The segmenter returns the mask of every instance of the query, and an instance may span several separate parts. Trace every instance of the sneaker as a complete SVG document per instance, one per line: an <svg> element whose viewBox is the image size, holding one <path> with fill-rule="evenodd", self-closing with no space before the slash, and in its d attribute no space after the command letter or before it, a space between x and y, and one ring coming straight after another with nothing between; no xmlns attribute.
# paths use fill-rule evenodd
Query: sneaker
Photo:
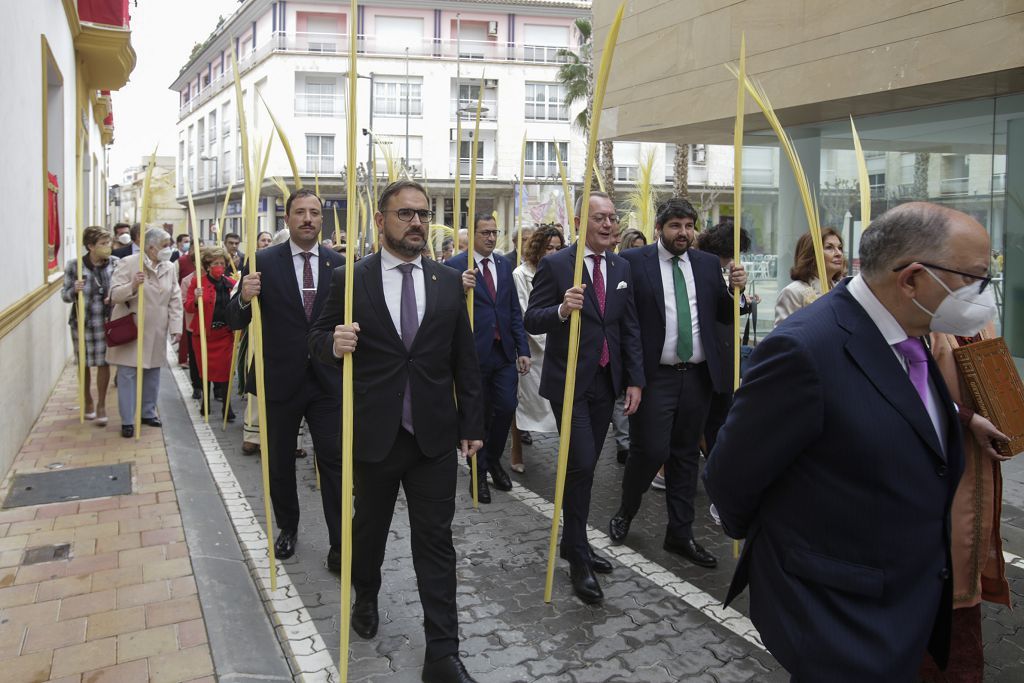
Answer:
<svg viewBox="0 0 1024 683"><path fill-rule="evenodd" d="M666 490L665 480L664 476L658 473L654 478L651 484L651 488L657 490Z"/></svg>

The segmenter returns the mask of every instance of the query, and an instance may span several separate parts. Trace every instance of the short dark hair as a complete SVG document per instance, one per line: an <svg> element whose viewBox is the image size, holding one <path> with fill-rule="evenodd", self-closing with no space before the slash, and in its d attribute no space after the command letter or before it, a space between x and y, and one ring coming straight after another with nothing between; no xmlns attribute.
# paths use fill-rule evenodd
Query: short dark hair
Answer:
<svg viewBox="0 0 1024 683"><path fill-rule="evenodd" d="M226 242L229 239L236 239L240 241L242 240L239 234L232 232L224 234L222 242Z"/></svg>
<svg viewBox="0 0 1024 683"><path fill-rule="evenodd" d="M117 222L113 227L113 233L116 234L118 230L124 228L128 228L131 232L131 224L123 222Z"/></svg>
<svg viewBox="0 0 1024 683"><path fill-rule="evenodd" d="M696 223L698 216L697 212L692 205L687 199L680 197L672 197L658 205L656 212L655 224L660 227L672 219L690 218Z"/></svg>
<svg viewBox="0 0 1024 683"><path fill-rule="evenodd" d="M111 233L101 226L89 226L83 230L83 244L86 246L92 246L94 245L105 237L109 238L112 237Z"/></svg>
<svg viewBox="0 0 1024 683"><path fill-rule="evenodd" d="M716 225L701 232L697 237L697 249L724 258L728 258L734 256L734 245L735 225L733 220L722 220ZM746 229L740 228L740 252L750 251L751 245L751 239Z"/></svg>
<svg viewBox="0 0 1024 683"><path fill-rule="evenodd" d="M385 187L380 196L378 202L377 211L383 213L388 205L389 200L395 195L405 189L415 189L421 193L429 200L429 196L424 186L417 182L409 179L402 179L391 183Z"/></svg>
<svg viewBox="0 0 1024 683"><path fill-rule="evenodd" d="M299 198L312 196L316 198L320 203L322 211L323 205L323 199L317 195L315 191L307 188L302 188L295 191L287 198L285 208L285 214L289 215L293 201Z"/></svg>
<svg viewBox="0 0 1024 683"><path fill-rule="evenodd" d="M178 235L175 239L175 240L177 244L181 244L182 241L189 238L189 235L187 233L183 233Z"/></svg>
<svg viewBox="0 0 1024 683"><path fill-rule="evenodd" d="M478 226L479 222L484 221L493 221L497 223L496 219L491 213L485 212L476 212L473 225L475 230Z"/></svg>
<svg viewBox="0 0 1024 683"><path fill-rule="evenodd" d="M130 236L132 240L138 244L140 236L141 230L141 224L137 222L132 224L130 228Z"/></svg>
<svg viewBox="0 0 1024 683"><path fill-rule="evenodd" d="M791 280L809 282L818 276L816 257L813 240L811 233L807 232L798 239L794 257L794 264L790 271ZM841 248L843 244L842 236L833 228L827 227L821 229L822 245L827 237L834 236L839 240ZM843 271L836 275L833 284L842 278Z"/></svg>
<svg viewBox="0 0 1024 683"><path fill-rule="evenodd" d="M257 241L264 235L266 235L272 239L273 239L273 235L271 232L267 231L259 231L257 235Z"/></svg>

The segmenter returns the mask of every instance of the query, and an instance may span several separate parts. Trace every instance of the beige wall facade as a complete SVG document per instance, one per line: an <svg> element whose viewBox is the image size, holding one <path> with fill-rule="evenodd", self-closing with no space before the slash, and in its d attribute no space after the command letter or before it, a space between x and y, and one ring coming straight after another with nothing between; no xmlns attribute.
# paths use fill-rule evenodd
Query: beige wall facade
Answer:
<svg viewBox="0 0 1024 683"><path fill-rule="evenodd" d="M621 30L601 122L603 138L695 143L730 143L735 105L735 80L723 65L738 58L741 32L746 34L748 72L762 83L782 121L787 126L912 108L980 97L991 97L1024 90L1024 0L860 0L856 3L837 0L630 0ZM620 0L594 0L595 45L601 47ZM766 128L762 115L747 116L747 131ZM757 111L748 99L748 113Z"/></svg>

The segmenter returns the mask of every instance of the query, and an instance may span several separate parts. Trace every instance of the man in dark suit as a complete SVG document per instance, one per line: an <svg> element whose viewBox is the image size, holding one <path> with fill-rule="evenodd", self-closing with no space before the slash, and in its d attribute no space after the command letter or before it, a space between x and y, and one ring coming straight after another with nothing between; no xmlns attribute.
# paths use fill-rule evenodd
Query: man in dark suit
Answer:
<svg viewBox="0 0 1024 683"><path fill-rule="evenodd" d="M117 235L118 242L124 245L112 251L112 255L120 259L128 257L140 251L139 244L141 229L140 223L135 223L130 226L128 233L123 233L123 228L124 224L119 224L115 226L115 230L122 229L121 235L128 234L130 239L129 243L123 243L123 238Z"/></svg>
<svg viewBox="0 0 1024 683"><path fill-rule="evenodd" d="M322 502L330 540L327 567L332 571L340 571L340 423L341 373L311 361L306 344L307 333L326 302L332 270L340 264L338 254L317 244L322 225L322 201L309 189L295 191L286 202L285 220L290 233L290 240L257 252L255 273L247 263L242 270L242 283L229 303L226 316L231 329L243 329L251 322L253 297L259 296L262 318L270 484L275 519L280 532L275 544L276 557L283 560L294 555L300 514L295 475L295 441L303 416L309 426L320 476ZM256 395L255 372L249 372L246 391Z"/></svg>
<svg viewBox="0 0 1024 683"><path fill-rule="evenodd" d="M768 649L797 681L914 681L926 647L942 668L947 660L951 618L950 508L963 466L961 437L955 408L938 369L920 338L931 330L970 334L982 325L972 311L988 280L990 240L984 228L967 215L932 204L909 202L874 219L860 241L861 274L838 285L831 293L790 317L758 345L705 471L705 485L729 536L748 539L725 604L750 584L751 617Z"/></svg>
<svg viewBox="0 0 1024 683"><path fill-rule="evenodd" d="M489 503L491 499L485 475L490 472L495 488L502 491L511 491L511 478L500 463L517 405L518 375L529 372L531 362L527 339L523 326L521 309L512 275L512 265L502 256L494 253L498 231L495 219L488 212L475 216L474 243L474 270L468 270L468 252L461 252L445 264L463 272L464 288L474 290L473 324L483 389L486 438L477 459L478 495L480 503Z"/></svg>
<svg viewBox="0 0 1024 683"><path fill-rule="evenodd" d="M609 523L609 535L614 542L622 543L656 473L664 466L668 526L662 547L703 567L714 568L718 561L694 539L693 529L699 461L699 444L713 391L727 392L723 369L728 361L720 356L715 323L727 323L732 330L733 299L723 280L719 258L694 249L696 211L687 200L675 197L658 206L655 226L659 236L656 243L622 253L634 272L634 292L642 338L644 373L648 383L642 405L630 419L631 451L623 475L621 505ZM747 277L741 264L730 265L731 284L743 288Z"/></svg>
<svg viewBox="0 0 1024 683"><path fill-rule="evenodd" d="M560 555L570 563L570 576L575 594L589 605L603 600L603 593L594 573L612 572L611 562L595 554L588 542L586 533L594 471L608 430L615 401L625 388L625 414L631 415L639 404L645 383L630 264L612 252L618 234L618 217L613 203L607 193L591 193L585 243L552 254L540 260L524 321L526 330L532 334L548 334L539 394L549 400L560 428L569 348L569 317L572 310L582 311L568 466L563 504L564 524ZM575 258L584 258L583 287L574 287ZM582 195L575 208L577 229L580 221Z"/></svg>
<svg viewBox="0 0 1024 683"><path fill-rule="evenodd" d="M390 184L381 194L375 221L382 238L382 250L354 264L354 324L344 326L345 268L335 270L327 303L309 338L309 351L339 374L340 358L351 353L354 372L354 474L355 504L352 582L356 596L352 611L352 628L363 638L373 638L379 626L378 603L382 565L399 485L404 487L412 534L412 556L424 617L426 652L422 680L431 683L473 683L458 655L455 552L450 531L455 508L457 465L456 446L466 458L479 449L484 430L479 372L461 280L456 271L421 256L432 212L425 190L416 182L405 180Z"/></svg>

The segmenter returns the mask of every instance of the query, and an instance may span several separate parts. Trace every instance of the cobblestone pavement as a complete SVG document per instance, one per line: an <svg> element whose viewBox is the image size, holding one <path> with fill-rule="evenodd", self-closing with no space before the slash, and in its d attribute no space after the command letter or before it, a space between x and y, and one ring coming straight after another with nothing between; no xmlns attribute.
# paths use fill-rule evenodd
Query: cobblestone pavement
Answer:
<svg viewBox="0 0 1024 683"><path fill-rule="evenodd" d="M663 493L649 491L623 552L633 551L668 571L641 573L619 563L613 574L600 578L607 597L602 607L586 607L572 596L565 563L560 561L556 570L553 603L543 603L543 586L550 521L527 497L543 503L552 499L557 440L554 435L535 435L534 444L526 449L527 472L513 477L523 487L512 494L492 491L493 503L473 512L468 491L468 474L460 470L458 505L453 530L458 559L461 650L469 670L484 681L778 681L788 678L769 654L742 636L742 628L723 626L718 603L724 597L735 565L731 544L707 513L708 501L701 490L695 535L720 560L717 570L701 569L661 549L666 514ZM382 622L378 637L369 643L352 634L349 677L361 681L418 681L423 654L422 617L409 555L407 510L400 498L391 532L380 603ZM283 564L335 662L338 654L338 580L324 568L328 546L311 457L297 462L303 517L297 554ZM1024 617L1005 608L985 606L985 631L988 681L1023 680L1024 667ZM618 503L622 467L616 463L613 443L609 440L597 471L591 519L594 545L606 546L605 528ZM214 432L255 513L263 523L259 456L241 455L239 424ZM1009 504L1004 510L1011 535L1024 542L1024 513ZM1008 568L1015 606L1024 598L1024 563ZM698 592L689 604L678 597L680 583ZM746 615L747 601L744 595L733 606ZM1007 549L1024 550L1024 543L1010 544ZM703 610L690 606L708 604Z"/></svg>

